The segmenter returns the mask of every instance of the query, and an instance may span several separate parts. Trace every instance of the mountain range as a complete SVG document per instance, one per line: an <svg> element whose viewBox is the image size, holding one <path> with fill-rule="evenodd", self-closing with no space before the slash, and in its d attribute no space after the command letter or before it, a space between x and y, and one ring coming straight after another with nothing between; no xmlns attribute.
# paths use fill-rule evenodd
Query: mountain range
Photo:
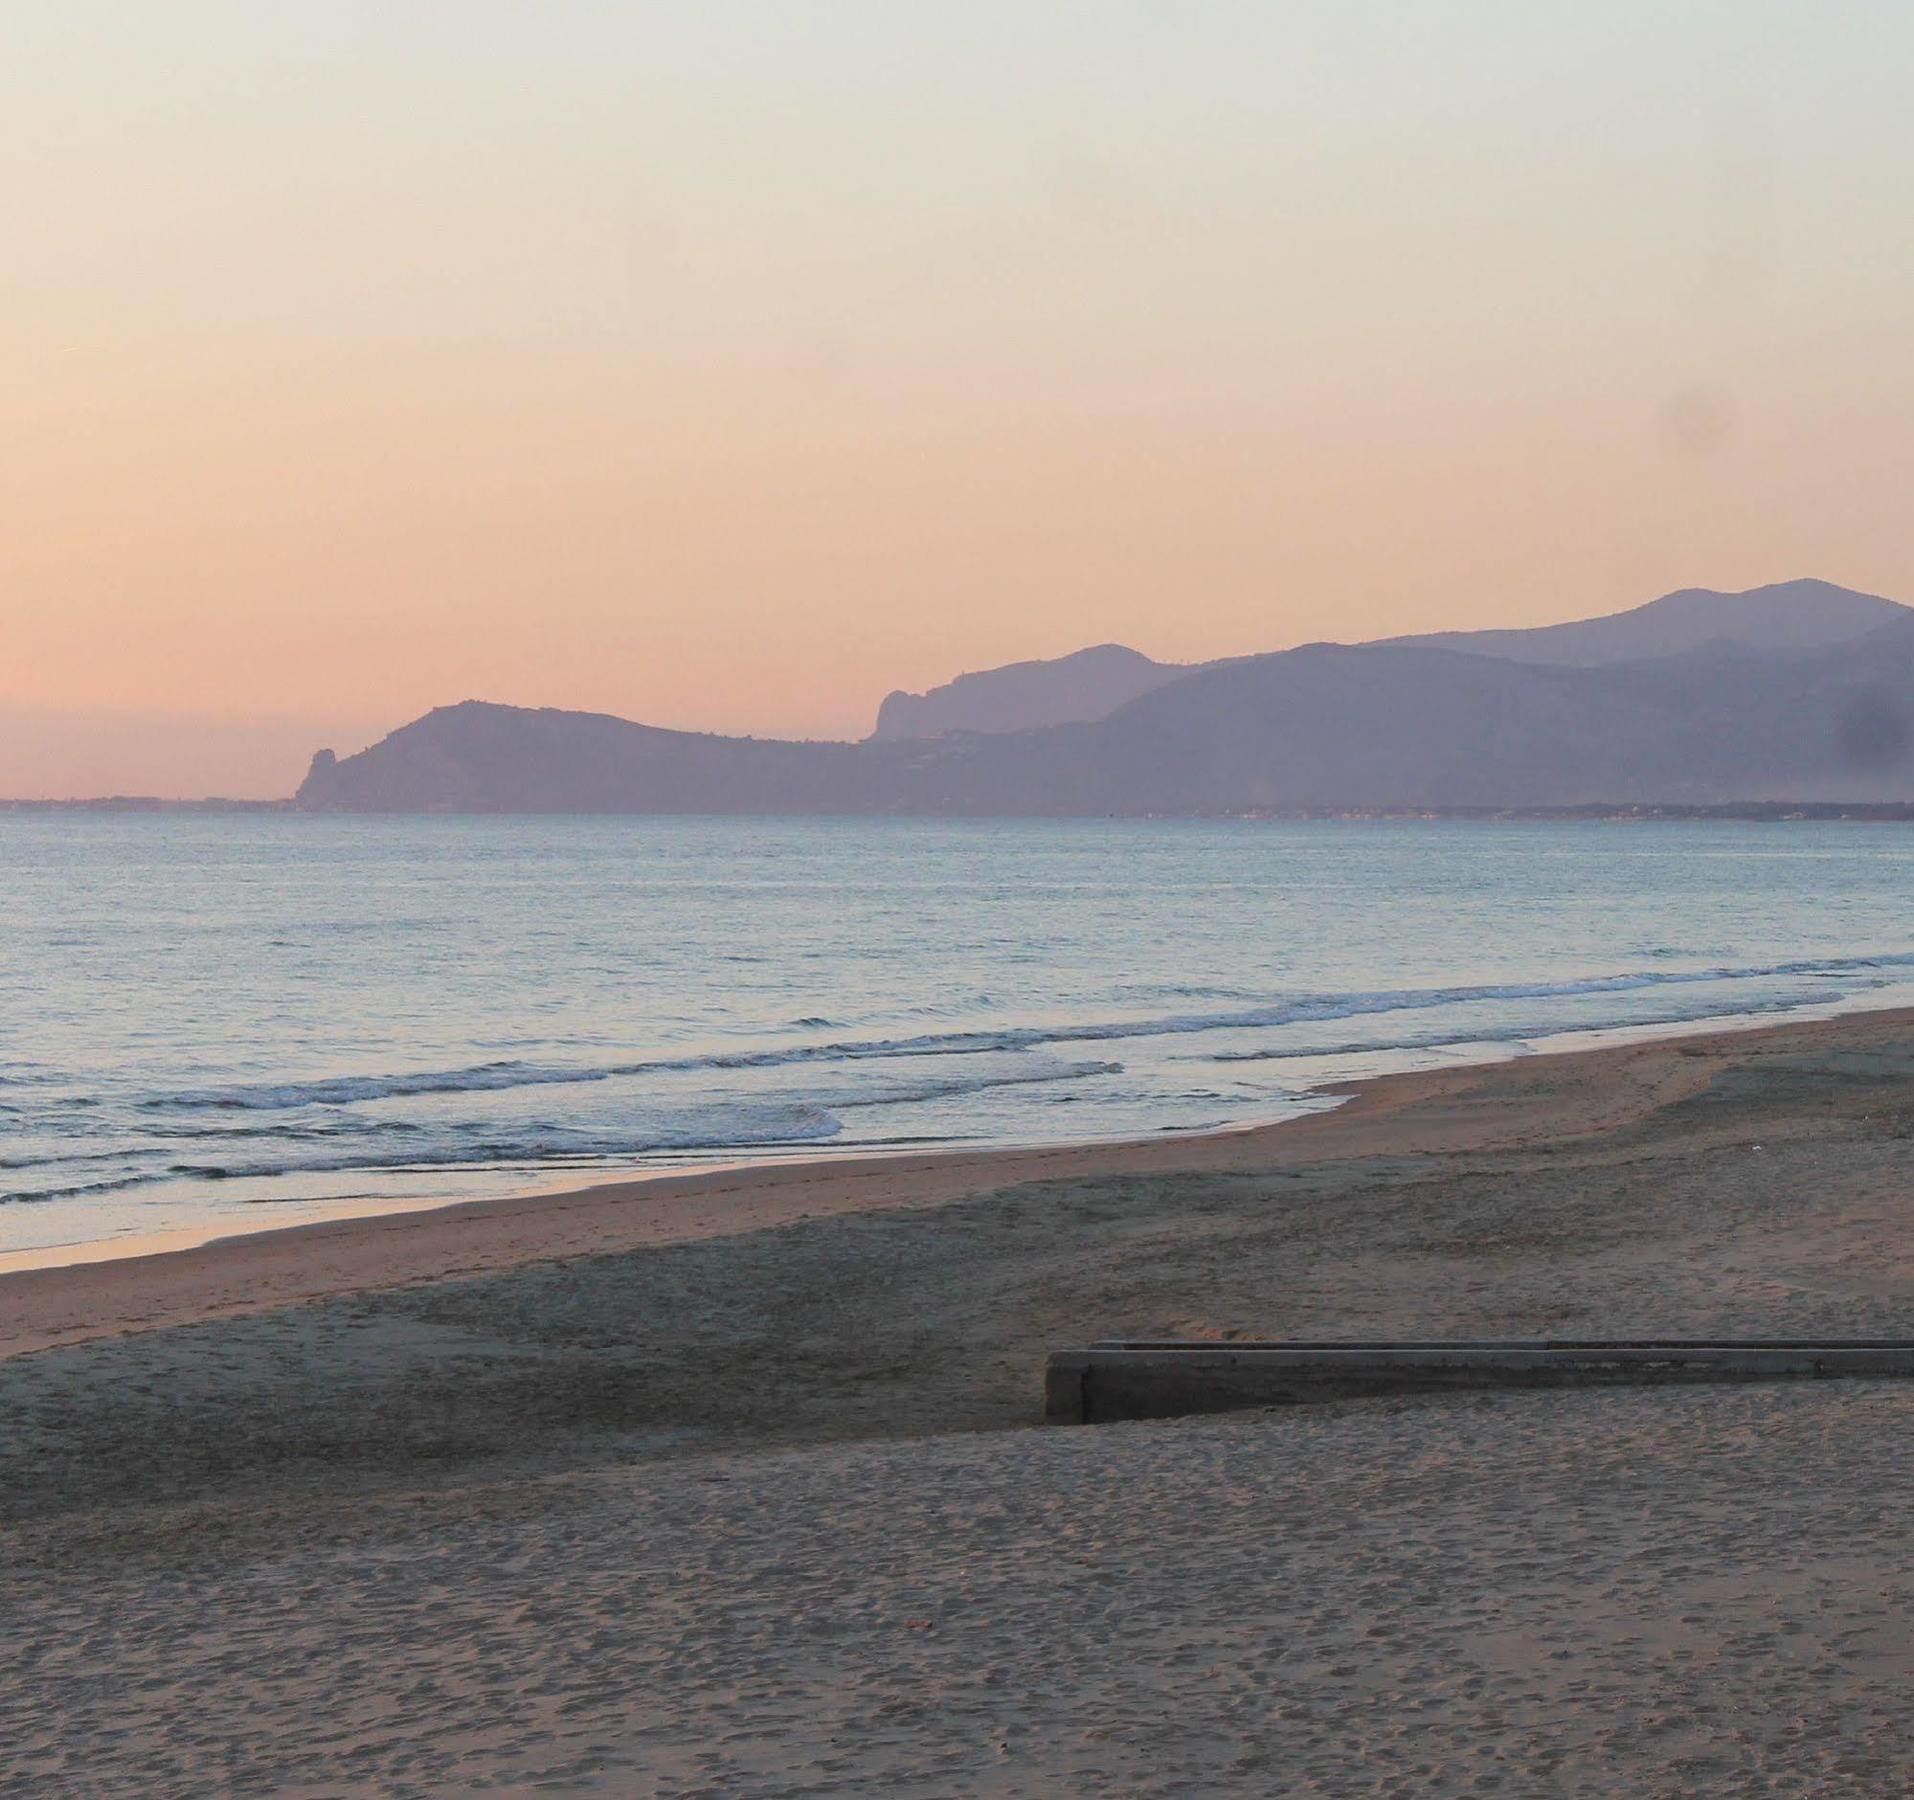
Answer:
<svg viewBox="0 0 1914 1800"><path fill-rule="evenodd" d="M923 694L895 691L882 702L872 739L882 741L934 738L958 731L998 732L1096 720L1158 686L1196 670L1194 666L1161 663L1123 645L1104 644L1052 659L1021 662L982 672L967 673Z"/></svg>
<svg viewBox="0 0 1914 1800"><path fill-rule="evenodd" d="M793 743L670 731L602 715L469 702L436 710L351 758L320 751L294 803L303 810L492 812L897 814L1037 816L1474 809L1784 801L1897 802L1914 798L1914 609L1818 581L1796 581L1734 594L1691 588L1605 618L1526 630L1447 633L1358 645L1321 644L1198 666L1164 665L1118 645L963 676L924 695L891 695L864 743Z"/></svg>
<svg viewBox="0 0 1914 1800"><path fill-rule="evenodd" d="M1891 601L1814 580L1799 580L1737 593L1683 589L1618 614L1538 628L1445 632L1380 640L1399 647L1439 648L1521 662L1585 666L1670 655L1716 643L1763 649L1810 648L1856 638L1910 610ZM1224 665L1161 663L1123 645L1107 644L1047 661L1029 661L958 677L921 695L895 691L881 704L874 739L932 738L956 731L999 731L1092 720L1169 681Z"/></svg>

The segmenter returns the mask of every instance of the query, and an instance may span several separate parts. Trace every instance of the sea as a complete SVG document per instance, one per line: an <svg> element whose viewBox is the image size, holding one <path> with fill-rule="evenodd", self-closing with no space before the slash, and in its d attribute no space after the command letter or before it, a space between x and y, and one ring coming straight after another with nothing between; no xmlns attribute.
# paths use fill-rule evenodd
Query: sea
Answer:
<svg viewBox="0 0 1914 1800"><path fill-rule="evenodd" d="M776 1158L1157 1136L1276 1121L1336 1103L1323 1089L1363 1077L1565 1047L1914 1002L1914 828L1864 824L368 817L70 812L0 813L0 1266L76 1259L329 1216L600 1181L628 1173Z"/></svg>

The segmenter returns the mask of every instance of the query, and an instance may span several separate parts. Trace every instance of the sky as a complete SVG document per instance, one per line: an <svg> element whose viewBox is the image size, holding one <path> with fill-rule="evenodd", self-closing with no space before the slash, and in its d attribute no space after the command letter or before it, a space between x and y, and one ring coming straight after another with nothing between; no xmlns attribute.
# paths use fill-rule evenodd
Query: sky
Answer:
<svg viewBox="0 0 1914 1800"><path fill-rule="evenodd" d="M1913 6L1838 0L1240 0L460 1L10 0L0 80L0 649L0 795L288 793L321 743L347 753L433 706L470 698L603 710L675 728L861 737L887 690L1113 639L1175 661L1436 628L1535 624L1615 610L1684 584L1736 588L1809 574L1914 601L1914 539L1904 493L1914 438Z"/></svg>

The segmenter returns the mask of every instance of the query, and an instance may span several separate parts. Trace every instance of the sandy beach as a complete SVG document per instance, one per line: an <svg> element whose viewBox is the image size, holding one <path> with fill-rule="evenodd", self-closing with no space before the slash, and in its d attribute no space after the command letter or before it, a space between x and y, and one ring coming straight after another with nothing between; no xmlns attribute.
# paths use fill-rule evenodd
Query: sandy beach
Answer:
<svg viewBox="0 0 1914 1800"><path fill-rule="evenodd" d="M1914 1390L1874 1383L1379 1402L1077 1431L1036 1429L1044 1353L1101 1336L1891 1332L1914 1331L1914 1014L1881 1013L1387 1079L1334 1110L1265 1130L1114 1145L736 1170L306 1227L178 1253L0 1276L1 1789L23 1793L783 1793L1884 1794L1909 1785L1907 1582L1898 1475Z"/></svg>

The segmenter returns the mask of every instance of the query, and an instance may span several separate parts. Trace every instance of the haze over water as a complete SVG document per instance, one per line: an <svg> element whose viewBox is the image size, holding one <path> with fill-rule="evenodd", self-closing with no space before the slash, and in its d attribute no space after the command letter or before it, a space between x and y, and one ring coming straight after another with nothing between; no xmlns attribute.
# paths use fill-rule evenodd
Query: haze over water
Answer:
<svg viewBox="0 0 1914 1800"><path fill-rule="evenodd" d="M1791 1010L1914 1001L1914 946L1905 917L1914 841L1900 830L1849 825L1571 825L189 817L1 815L0 1253L174 1230L243 1229L424 1198L484 1195L693 1161L934 1145L1059 1141L1253 1124L1321 1105L1321 1083L1450 1060L1519 1054L1576 1033L1634 1031Z"/></svg>

